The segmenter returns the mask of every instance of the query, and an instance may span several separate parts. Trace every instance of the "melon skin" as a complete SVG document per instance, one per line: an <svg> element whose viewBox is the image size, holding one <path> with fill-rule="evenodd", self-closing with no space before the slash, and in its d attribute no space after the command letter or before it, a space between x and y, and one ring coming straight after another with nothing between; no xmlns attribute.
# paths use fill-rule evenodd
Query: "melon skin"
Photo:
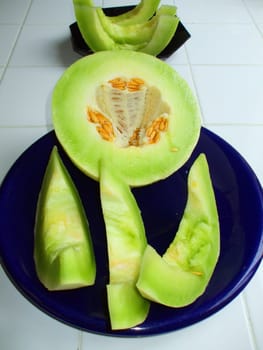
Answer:
<svg viewBox="0 0 263 350"><path fill-rule="evenodd" d="M208 163L204 154L200 154L191 167L188 177L188 197L184 213L177 232L174 239L162 257L152 246L148 245L143 256L139 277L136 285L142 295L152 301L174 308L187 306L192 303L204 293L212 276L218 260L220 252L220 231L218 215L214 192L209 172Z"/></svg>
<svg viewBox="0 0 263 350"><path fill-rule="evenodd" d="M165 178L170 175L182 166L190 156L199 138L201 125L201 121L199 107L196 99L187 83L171 66L155 57L139 52L123 50L119 51L108 51L98 52L77 61L66 70L55 86L52 99L52 119L56 135L68 155L76 166L87 175L99 181L99 164L104 159L110 159L113 167L117 169L125 182L132 186L140 186L149 184ZM158 143L141 147L132 147L121 148L110 142L101 139L94 126L87 122L86 105L96 106L96 88L104 82L115 78L116 76L139 77L143 79L149 84L156 87L161 91L164 101L168 104L170 109L168 130Z"/></svg>
<svg viewBox="0 0 263 350"><path fill-rule="evenodd" d="M96 272L96 266L94 252L89 228L89 224L80 198L77 190L72 180L59 155L57 148L55 146L51 153L44 176L38 199L35 219L34 254L34 259L37 275L42 284L49 290L58 290L73 289L93 285L95 280Z"/></svg>

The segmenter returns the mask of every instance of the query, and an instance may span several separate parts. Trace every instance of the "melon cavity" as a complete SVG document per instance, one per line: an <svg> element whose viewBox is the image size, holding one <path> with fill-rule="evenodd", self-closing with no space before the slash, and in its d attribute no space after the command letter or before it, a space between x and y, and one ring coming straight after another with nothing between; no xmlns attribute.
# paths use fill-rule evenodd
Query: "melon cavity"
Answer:
<svg viewBox="0 0 263 350"><path fill-rule="evenodd" d="M154 248L148 245L145 251L141 266L137 287L142 295L151 300L164 305L172 307L182 307L191 304L204 293L210 280L218 260L220 249L220 233L218 216L215 198L206 158L204 154L200 154L191 167L188 177L188 198L184 213L177 232L174 239L163 256L160 256Z"/></svg>
<svg viewBox="0 0 263 350"><path fill-rule="evenodd" d="M99 180L99 165L102 160L110 159L113 167L117 168L124 182L132 186L139 186L148 184L167 177L183 165L191 154L199 138L201 123L199 108L196 100L187 84L172 67L157 58L140 52L123 50L98 52L87 57L80 59L67 69L58 82L54 90L52 104L52 117L56 134L60 142L71 159L84 173L93 178Z"/></svg>

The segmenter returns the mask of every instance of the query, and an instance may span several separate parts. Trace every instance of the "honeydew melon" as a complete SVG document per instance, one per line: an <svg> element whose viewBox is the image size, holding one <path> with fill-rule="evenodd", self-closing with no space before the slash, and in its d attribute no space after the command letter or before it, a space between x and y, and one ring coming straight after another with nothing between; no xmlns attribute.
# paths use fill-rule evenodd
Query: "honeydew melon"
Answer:
<svg viewBox="0 0 263 350"><path fill-rule="evenodd" d="M51 154L44 176L38 200L35 224L34 257L35 265L37 274L43 285L49 290L55 290L72 289L92 285L95 279L96 269L93 247L90 235L89 226L79 195L76 188L59 155L56 147L54 147Z"/></svg>
<svg viewBox="0 0 263 350"><path fill-rule="evenodd" d="M107 286L107 296L110 319L112 329L123 329L132 327L141 323L146 319L149 309L149 301L143 298L136 288L136 284L139 273L141 261L147 242L143 222L139 208L129 186L119 177L117 169L112 168L110 164L105 164L101 162L100 185L100 192L101 202L106 230L109 267L109 283Z"/></svg>
<svg viewBox="0 0 263 350"><path fill-rule="evenodd" d="M183 216L174 239L163 256L160 256L152 246L148 245L145 251L141 266L139 278L136 285L142 295L151 300L164 305L172 307L182 307L190 304L204 293L213 273L218 260L220 249L220 232L217 208L206 156L204 154L200 154L191 167L188 177L188 198Z"/></svg>
<svg viewBox="0 0 263 350"><path fill-rule="evenodd" d="M139 52L123 50L98 52L79 60L67 69L57 83L53 92L52 105L52 115L54 128L58 139L73 162L86 174L99 181L100 163L104 160L110 160L112 168L116 168L123 181L131 186L142 186L167 177L183 165L191 154L199 138L201 121L198 104L187 83L173 68L166 63L152 56Z"/></svg>
<svg viewBox="0 0 263 350"><path fill-rule="evenodd" d="M129 17L129 22L125 24L120 21L114 22L112 17L106 16L102 8L92 6L92 2L88 0L74 0L74 9L79 29L84 40L93 51L116 50L128 50L141 51L156 56L166 47L172 38L176 31L179 21L178 17L175 15L176 11L176 7L172 6L161 6L152 18L142 23L132 19L133 17ZM149 0L147 7L151 7L151 3Z"/></svg>

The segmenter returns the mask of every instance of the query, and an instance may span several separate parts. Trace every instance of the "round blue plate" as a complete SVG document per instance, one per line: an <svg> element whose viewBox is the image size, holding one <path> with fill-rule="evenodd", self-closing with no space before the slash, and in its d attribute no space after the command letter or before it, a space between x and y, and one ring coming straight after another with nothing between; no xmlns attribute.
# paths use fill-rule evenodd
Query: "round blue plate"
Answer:
<svg viewBox="0 0 263 350"><path fill-rule="evenodd" d="M21 293L31 302L40 309L54 318L79 329L106 335L127 336L153 335L175 330L190 325L207 317L222 308L242 291L254 274L262 258L263 250L263 200L262 189L255 175L247 163L231 146L218 136L203 127L199 141L189 161L178 171L167 179L145 187L134 189L134 194L141 209L149 242L162 254L174 236L182 216L187 196L187 175L190 167L197 156L202 152L206 154L209 165L218 207L221 231L221 253L214 273L205 293L192 304L186 307L175 309L152 303L149 315L146 321L137 327L120 331L111 331L107 309L105 288L108 278L108 271L105 232L100 205L98 183L85 176L74 167L61 148L53 132L48 133L36 142L23 153L10 170L2 184L0 191L0 255L2 265L10 279ZM95 286L69 291L48 292L37 278L33 259L34 223L37 199L50 153L54 145L58 146L60 154L80 193L90 223L97 263L97 276Z"/></svg>

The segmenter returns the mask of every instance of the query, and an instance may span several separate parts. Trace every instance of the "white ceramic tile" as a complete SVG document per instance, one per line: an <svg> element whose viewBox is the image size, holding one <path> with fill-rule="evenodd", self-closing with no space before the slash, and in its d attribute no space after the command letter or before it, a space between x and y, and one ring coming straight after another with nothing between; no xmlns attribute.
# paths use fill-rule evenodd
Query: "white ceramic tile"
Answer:
<svg viewBox="0 0 263 350"><path fill-rule="evenodd" d="M136 5L141 1L137 0L104 0L103 3L103 7L114 7L123 6ZM175 0L161 0L160 5L162 4L166 4L175 5Z"/></svg>
<svg viewBox="0 0 263 350"><path fill-rule="evenodd" d="M56 26L58 25L25 25L22 31L10 62L11 65L20 66L64 66L66 67L81 57L73 51L71 41L69 28L64 25Z"/></svg>
<svg viewBox="0 0 263 350"><path fill-rule="evenodd" d="M29 8L31 1L32 0L1 0L0 5L0 23L7 24L19 24L23 22Z"/></svg>
<svg viewBox="0 0 263 350"><path fill-rule="evenodd" d="M262 349L263 339L262 325L263 323L263 313L258 311L263 309L263 302L262 298L263 292L263 264L262 262L256 274L251 281L247 287L244 294L245 299L247 306L249 309L249 314L251 325L253 329L253 334L255 338L255 341L257 345L257 349Z"/></svg>
<svg viewBox="0 0 263 350"><path fill-rule="evenodd" d="M188 84L194 94L197 95L196 92L190 68L188 65L184 65L173 63L169 64L177 71Z"/></svg>
<svg viewBox="0 0 263 350"><path fill-rule="evenodd" d="M215 0L176 0L176 4L178 8L178 14L185 23L250 23L251 19L242 0L223 0L219 1Z"/></svg>
<svg viewBox="0 0 263 350"><path fill-rule="evenodd" d="M69 25L75 21L73 2L72 0L44 0L46 1L38 0L33 0L33 2L27 17L26 20L26 24L62 24Z"/></svg>
<svg viewBox="0 0 263 350"><path fill-rule="evenodd" d="M51 129L47 127L37 127L33 128L0 128L0 165L1 163L0 172L0 184L13 164L22 153L25 150L35 141L42 136L48 132Z"/></svg>
<svg viewBox="0 0 263 350"><path fill-rule="evenodd" d="M263 23L263 9L262 0L244 0L244 1L248 8L255 21L258 23Z"/></svg>
<svg viewBox="0 0 263 350"><path fill-rule="evenodd" d="M229 124L233 123L258 124L262 124L263 120L262 110L263 110L262 88L263 74L263 66L193 66L193 74L199 97L205 122L210 123Z"/></svg>
<svg viewBox="0 0 263 350"><path fill-rule="evenodd" d="M170 56L164 60L167 62L167 63L172 65L175 64L188 64L188 60L185 48L186 47L182 46Z"/></svg>
<svg viewBox="0 0 263 350"><path fill-rule="evenodd" d="M4 66L0 66L0 80L1 82L4 71Z"/></svg>
<svg viewBox="0 0 263 350"><path fill-rule="evenodd" d="M83 346L82 350L96 349L105 350L133 350L137 349L150 350L172 350L176 349L185 350L193 350L197 349L208 350L231 350L235 349L242 350L254 350L251 344L250 337L247 330L246 323L241 306L241 301L237 298L232 303L216 314L205 320L190 327L160 336L129 339L121 338L116 338L94 335L86 333L83 334Z"/></svg>
<svg viewBox="0 0 263 350"><path fill-rule="evenodd" d="M263 161L262 163L263 155L263 125L259 126L260 125L251 126L253 125L215 125L207 124L206 126L211 130L220 136L233 146L246 160L249 164L255 173L262 185L263 185Z"/></svg>
<svg viewBox="0 0 263 350"><path fill-rule="evenodd" d="M25 299L15 288L6 277L1 267L0 268L0 307L1 311L0 316L0 329L1 349L8 350L47 350L45 349L54 350L62 349L65 350L74 350L78 348L78 342L79 332L76 330L54 320L40 311Z"/></svg>
<svg viewBox="0 0 263 350"><path fill-rule="evenodd" d="M125 6L136 5L138 2L135 0L106 0L102 1L102 6L106 8L108 7L112 7Z"/></svg>
<svg viewBox="0 0 263 350"><path fill-rule="evenodd" d="M55 85L60 76L64 72L64 68L58 67L48 67L44 68L8 68L2 81L0 87L0 126L44 126L51 123L50 119L51 111L50 101L52 92Z"/></svg>
<svg viewBox="0 0 263 350"><path fill-rule="evenodd" d="M6 64L11 53L13 47L15 43L20 27L17 25L1 25L0 23L0 65L4 65Z"/></svg>
<svg viewBox="0 0 263 350"><path fill-rule="evenodd" d="M189 59L192 64L263 64L263 38L258 31L254 24L189 24L188 28L192 35L190 39L186 43L187 50L189 54Z"/></svg>
<svg viewBox="0 0 263 350"><path fill-rule="evenodd" d="M262 23L258 23L257 26L260 31L262 36L263 36L263 21Z"/></svg>

